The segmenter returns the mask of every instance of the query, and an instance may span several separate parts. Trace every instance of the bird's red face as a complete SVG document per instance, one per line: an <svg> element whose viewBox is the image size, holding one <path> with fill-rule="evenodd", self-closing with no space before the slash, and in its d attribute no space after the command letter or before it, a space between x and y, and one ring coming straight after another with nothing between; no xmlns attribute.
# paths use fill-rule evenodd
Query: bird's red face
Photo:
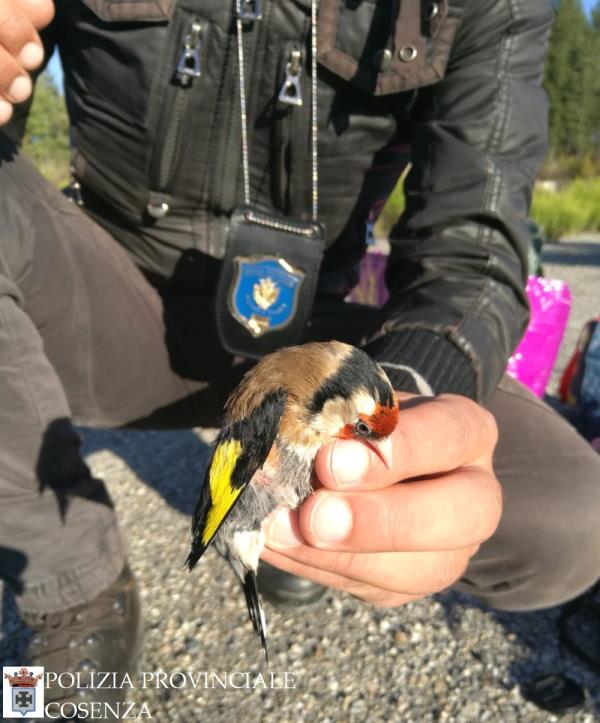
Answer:
<svg viewBox="0 0 600 723"><path fill-rule="evenodd" d="M391 436L398 422L399 410L398 404L395 399L392 406L377 403L374 410L371 414L363 413L358 413L358 420L354 423L346 423L337 435L341 439L353 439L363 442L379 456L388 468L392 465L392 449Z"/></svg>
<svg viewBox="0 0 600 723"><path fill-rule="evenodd" d="M388 406L377 403L375 407L375 411L371 414L359 413L357 422L344 425L337 437L347 439L381 439L390 436L395 429L398 419L399 411L397 403L392 406Z"/></svg>
<svg viewBox="0 0 600 723"><path fill-rule="evenodd" d="M386 406L378 403L374 413L369 416L361 415L361 420L365 422L369 427L371 431L371 435L377 438L382 438L390 436L397 425L399 413L398 403L397 402L392 406Z"/></svg>

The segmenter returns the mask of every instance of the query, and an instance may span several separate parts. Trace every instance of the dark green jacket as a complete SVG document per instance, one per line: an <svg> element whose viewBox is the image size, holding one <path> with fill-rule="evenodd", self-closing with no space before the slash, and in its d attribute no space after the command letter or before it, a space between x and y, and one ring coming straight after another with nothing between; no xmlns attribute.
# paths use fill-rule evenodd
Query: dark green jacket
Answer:
<svg viewBox="0 0 600 723"><path fill-rule="evenodd" d="M458 391L484 398L494 389L527 321L527 305L524 293L527 251L526 221L532 185L546 145L546 97L540 85L551 12L550 0L320 0L319 25L320 209L329 236L322 277L342 287L364 251L364 220L373 202L391 190L399 168L377 172L389 143L410 142L413 166L406 185L407 212L394 230L388 276L392 298L386 310L385 336L370 348L378 358L416 367L437 391ZM184 250L197 249L195 265L206 270L198 284L211 292L231 210L242 201L238 77L233 1L214 0L60 0L55 21L45 36L49 46L57 42L63 62L74 149L74 169L92 213L131 249L144 269L160 282L175 276L186 283ZM310 0L263 0L263 19L246 30L252 202L297 216L310 218ZM301 89L306 101L301 107L285 107L277 98L293 50L302 52ZM176 70L194 22L201 26L197 47L200 76L185 84Z"/></svg>

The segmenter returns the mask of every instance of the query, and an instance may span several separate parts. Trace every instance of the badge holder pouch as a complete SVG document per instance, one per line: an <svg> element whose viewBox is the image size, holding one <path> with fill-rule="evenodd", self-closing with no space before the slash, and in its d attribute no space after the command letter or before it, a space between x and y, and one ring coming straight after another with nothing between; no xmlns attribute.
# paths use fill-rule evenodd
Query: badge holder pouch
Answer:
<svg viewBox="0 0 600 723"><path fill-rule="evenodd" d="M253 358L257 358L280 347L294 344L298 342L310 317L325 243L324 227L318 222L318 173L317 62L317 0L312 0L311 24L312 88L312 221L306 222L254 207L250 203L249 158L244 62L243 23L259 20L261 15L249 17L244 0L236 0L244 193L245 203L232 213L216 297L216 318L219 335L223 347L231 353Z"/></svg>

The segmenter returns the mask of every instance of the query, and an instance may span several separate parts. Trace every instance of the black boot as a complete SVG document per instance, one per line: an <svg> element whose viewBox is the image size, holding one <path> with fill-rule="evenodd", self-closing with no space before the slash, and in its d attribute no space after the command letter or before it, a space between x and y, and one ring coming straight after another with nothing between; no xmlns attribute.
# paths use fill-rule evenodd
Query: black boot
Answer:
<svg viewBox="0 0 600 723"><path fill-rule="evenodd" d="M261 560L257 574L258 589L262 596L273 604L298 607L313 604L322 598L326 591L326 587L301 577L283 571Z"/></svg>
<svg viewBox="0 0 600 723"><path fill-rule="evenodd" d="M99 672L116 673L117 686L125 673L130 674L134 687L136 683L134 676L142 646L143 634L139 594L134 577L126 565L116 582L88 603L57 613L23 615L24 621L32 630L34 635L27 651L28 662L32 665L45 667L45 672L79 674L79 687L62 688L56 682L46 689L45 703L56 702L60 705L68 701L77 705L83 701L109 703L114 711L118 709L116 704L125 700L131 688L84 687L93 683L102 685L100 675L94 681L89 674ZM62 682L69 684L69 676L63 676ZM111 685L112 681L105 681L103 685ZM113 716L106 720L120 720ZM56 705L51 710L56 713ZM73 706L68 706L70 714Z"/></svg>

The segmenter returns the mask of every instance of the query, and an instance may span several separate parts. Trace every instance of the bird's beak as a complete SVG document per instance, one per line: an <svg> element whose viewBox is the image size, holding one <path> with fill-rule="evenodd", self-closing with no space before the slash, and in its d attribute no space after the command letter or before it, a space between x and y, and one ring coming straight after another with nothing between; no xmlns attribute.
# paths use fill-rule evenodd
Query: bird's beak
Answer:
<svg viewBox="0 0 600 723"><path fill-rule="evenodd" d="M392 438L391 435L377 440L369 440L369 444L385 465L387 469L391 468L393 460L393 449Z"/></svg>

